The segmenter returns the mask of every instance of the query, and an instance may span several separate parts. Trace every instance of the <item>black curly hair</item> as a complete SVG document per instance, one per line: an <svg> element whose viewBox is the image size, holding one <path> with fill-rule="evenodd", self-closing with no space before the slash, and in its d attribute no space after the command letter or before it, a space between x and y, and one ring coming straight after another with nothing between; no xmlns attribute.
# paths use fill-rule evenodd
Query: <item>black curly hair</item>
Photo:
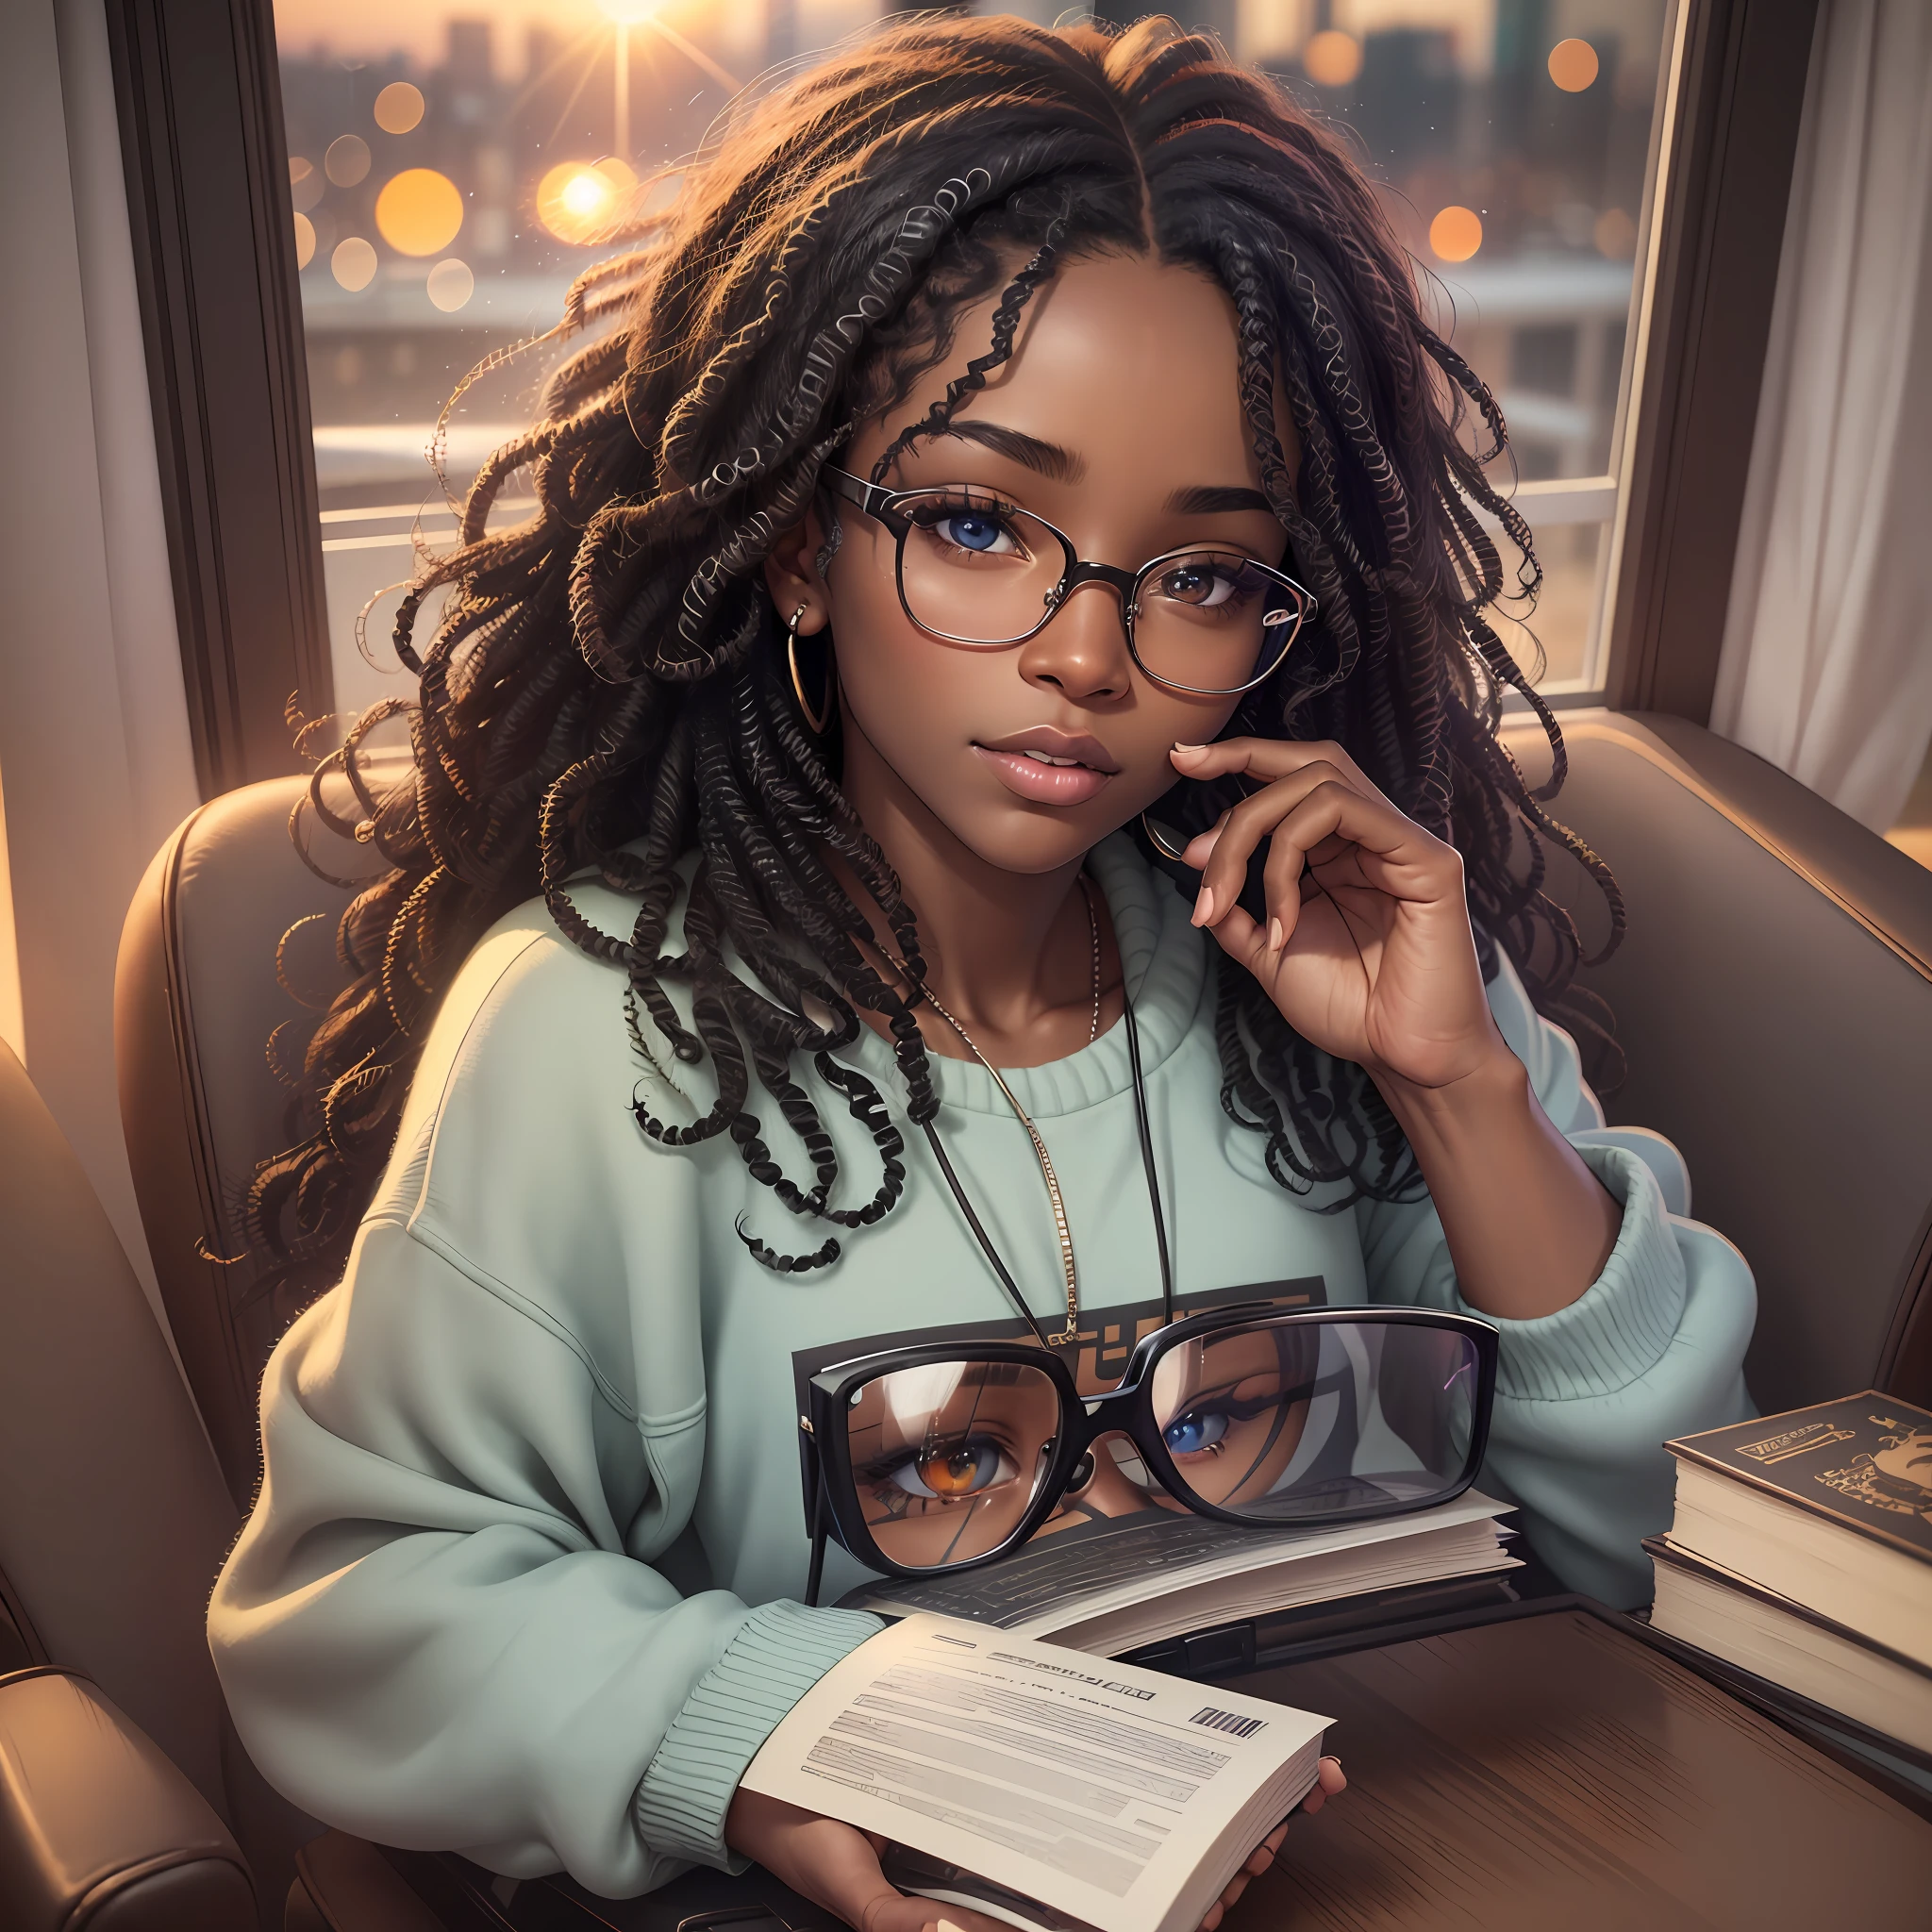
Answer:
<svg viewBox="0 0 1932 1932"><path fill-rule="evenodd" d="M315 775L314 810L375 846L391 869L355 896L338 931L347 985L313 1030L296 1083L296 1143L256 1173L248 1198L251 1235L278 1284L333 1282L392 1142L410 1074L440 996L487 925L539 891L566 939L622 973L634 1043L714 1066L716 1103L684 1127L636 1108L643 1133L669 1146L729 1133L752 1174L806 1221L852 1229L889 1213L903 1188L902 1136L874 1085L837 1057L869 1008L889 1027L913 1123L939 1108L915 1013L920 937L888 862L840 791L839 747L803 725L760 566L812 501L824 464L951 353L957 317L1000 290L990 344L879 462L936 429L1008 355L1026 300L1070 255L1127 250L1198 268L1226 290L1239 320L1241 397L1267 493L1322 616L1278 673L1241 700L1231 731L1337 739L1404 811L1459 848L1487 973L1503 948L1541 1008L1589 1031L1602 1017L1571 984L1581 952L1574 924L1541 891L1548 848L1565 848L1597 878L1618 939L1623 908L1603 864L1542 808L1566 769L1557 724L1483 614L1506 591L1492 525L1517 548L1520 593L1540 581L1527 527L1484 475L1506 436L1490 392L1425 323L1407 262L1342 145L1267 80L1232 63L1213 41L1152 19L1123 32L931 15L892 24L733 112L661 213L629 231L630 249L578 280L558 331L591 338L546 383L535 426L492 456L468 492L454 551L427 565L403 601L395 645L421 691L363 716ZM1265 1138L1268 1168L1285 1189L1405 1199L1423 1184L1400 1131L1367 1075L1300 1040L1248 974L1222 960L1216 1022L1226 1111ZM864 1206L837 1206L834 1145L792 1063L803 1053L875 1140L882 1176ZM1533 793L1495 737L1504 686L1524 693L1555 751L1552 783ZM868 920L834 875L833 856L877 905L916 983L910 998L867 963ZM363 749L375 723L406 710L414 762L407 781L378 790ZM749 1105L753 1074L805 1148L809 1187L783 1174ZM574 906L567 882L590 876L638 899L629 932L600 932ZM516 472L532 477L538 510L516 529L490 530L491 507ZM1212 786L1176 787L1161 816L1191 834L1224 804ZM826 1265L840 1251L830 1232L811 1254L753 1253L788 1272ZM1293 478L1274 426L1279 384L1301 443ZM423 597L448 587L428 648L410 643ZM328 774L347 775L360 824L327 806ZM674 979L692 989L688 1025L663 990ZM683 951L663 950L683 891Z"/></svg>

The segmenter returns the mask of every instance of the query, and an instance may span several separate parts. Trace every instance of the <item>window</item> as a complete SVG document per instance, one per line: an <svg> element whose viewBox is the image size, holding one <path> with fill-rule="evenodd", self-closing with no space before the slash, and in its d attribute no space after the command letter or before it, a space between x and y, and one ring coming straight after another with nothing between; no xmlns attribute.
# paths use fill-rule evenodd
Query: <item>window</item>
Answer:
<svg viewBox="0 0 1932 1932"><path fill-rule="evenodd" d="M580 0L534 12L515 1L392 4L276 0L275 20L315 449L330 649L338 708L352 708L393 687L387 627L417 526L431 542L453 525L425 487L422 459L439 406L474 364L554 321L570 277L593 258L597 216L643 171L691 148L731 92L776 59L829 43L874 16L865 1L779 8L741 0L655 9L631 0ZM1617 487L1611 469L1621 421L1669 12L1666 0L1597 0L1528 10L1507 0L1242 0L1232 25L1234 46L1349 132L1403 241L1428 269L1439 325L1500 394L1515 443L1498 467L1535 528L1547 577L1538 607L1506 611L1507 641L1557 690L1594 682ZM471 391L447 426L446 462L457 485L512 426L531 372Z"/></svg>
<svg viewBox="0 0 1932 1932"><path fill-rule="evenodd" d="M1503 639L1549 691L1593 692L1601 688L1621 448L1630 386L1626 348L1645 293L1640 265L1651 223L1658 125L1674 43L1669 0L1561 0L1534 8L1514 0L1241 0L1240 49L1350 132L1397 233L1422 266L1436 325L1498 395L1513 443L1491 473L1530 522L1546 578L1536 607L1505 606Z"/></svg>
<svg viewBox="0 0 1932 1932"><path fill-rule="evenodd" d="M386 637L418 509L431 544L452 531L420 460L439 407L479 356L547 326L571 275L594 254L576 235L612 186L691 146L731 90L780 59L804 58L870 21L876 0L107 0L190 710L207 791L297 764L282 712L291 689L308 713L355 708L397 687ZM1816 0L1208 0L1200 17L1351 134L1400 234L1426 270L1439 323L1505 401L1515 444L1500 468L1537 535L1548 579L1527 633L1507 633L1558 703L1593 701L1708 718ZM541 365L527 359L468 392L448 426L452 487L527 408ZM1058 0L981 0L1045 19ZM369 658L357 647L357 613L369 605Z"/></svg>

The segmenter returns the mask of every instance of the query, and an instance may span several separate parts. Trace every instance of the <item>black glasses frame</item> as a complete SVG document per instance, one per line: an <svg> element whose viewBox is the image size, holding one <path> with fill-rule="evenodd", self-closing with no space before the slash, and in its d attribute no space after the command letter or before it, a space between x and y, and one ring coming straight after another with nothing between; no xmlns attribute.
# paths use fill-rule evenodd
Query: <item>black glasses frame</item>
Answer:
<svg viewBox="0 0 1932 1932"><path fill-rule="evenodd" d="M1419 1308L1359 1307L1285 1310L1260 1302L1210 1310L1166 1324L1140 1341L1118 1387L1098 1396L1082 1396L1062 1356L1024 1342L936 1343L894 1349L833 1366L813 1376L808 1385L809 1414L799 1421L807 1446L808 1514L814 1534L807 1603L815 1603L827 1531L860 1563L887 1574L913 1578L958 1574L998 1559L1027 1541L1062 1499L1098 1438L1115 1432L1127 1436L1160 1486L1189 1511L1252 1529L1270 1526L1196 1497L1175 1468L1153 1408L1154 1371L1171 1350L1233 1327L1421 1326L1460 1334L1475 1347L1478 1373L1470 1445L1463 1469L1453 1485L1432 1499L1430 1507L1455 1499L1474 1482L1486 1449L1498 1360L1498 1330L1476 1318ZM1030 1505L1010 1533L995 1548L956 1563L921 1567L901 1565L879 1549L861 1508L843 1415L857 1391L884 1374L963 1359L1035 1367L1052 1379L1059 1400L1060 1421L1055 1457ZM1322 1515L1320 1527L1335 1526L1410 1512L1414 1504L1394 1500Z"/></svg>
<svg viewBox="0 0 1932 1932"><path fill-rule="evenodd" d="M1025 510L1026 517L1051 533L1061 545L1066 562L1059 582L1046 596L1041 617L1025 631L1008 639L972 638L940 630L913 611L905 588L906 541L916 525L905 506L968 486L940 485L891 491L829 464L821 473L824 487L882 525L895 539L895 582L902 609L915 625L940 641L982 648L1005 648L1025 642L1044 629L1081 584L1096 581L1112 587L1120 597L1124 633L1131 659L1145 676L1170 689L1198 695L1239 695L1258 687L1278 669L1300 634L1319 612L1314 594L1284 572L1247 557L1244 561L1293 595L1297 611L1279 646L1266 666L1250 678L1233 687L1204 687L1183 683L1151 669L1141 657L1134 633L1141 592L1148 578L1164 567L1208 549L1241 555L1233 546L1204 543L1182 546L1147 561L1136 572L1080 558L1072 538L1036 512Z"/></svg>

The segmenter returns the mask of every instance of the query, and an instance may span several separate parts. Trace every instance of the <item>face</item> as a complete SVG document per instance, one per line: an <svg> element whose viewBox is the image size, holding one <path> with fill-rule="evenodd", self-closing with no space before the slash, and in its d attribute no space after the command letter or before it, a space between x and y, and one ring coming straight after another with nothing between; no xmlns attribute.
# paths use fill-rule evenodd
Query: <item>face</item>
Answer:
<svg viewBox="0 0 1932 1932"><path fill-rule="evenodd" d="M808 603L803 633L832 625L846 749L845 791L870 824L880 793L897 793L984 861L1014 874L1063 867L1149 806L1174 784L1170 747L1214 738L1239 700L1181 691L1148 675L1130 657L1119 592L1104 583L1082 583L1036 637L999 648L942 641L906 614L895 579L895 537L883 525L841 502L841 544L820 583L808 561L824 538L816 516L774 560L771 588L783 612ZM1283 529L1268 507L1239 398L1236 316L1226 294L1203 274L1135 257L1109 256L1066 263L1028 304L1013 354L957 412L950 434L915 442L884 481L893 490L960 486L964 516L913 541L947 546L952 567L991 582L992 573L1024 573L1029 546L1022 511L1058 526L1084 559L1132 571L1165 553L1204 544L1288 569ZM897 410L861 430L841 466L863 478L903 428L921 418L988 341L996 296L959 319L954 354ZM1177 583L1206 661L1225 654L1227 589L1202 577ZM1293 442L1284 415L1276 424L1293 471ZM1054 545L1049 582L1064 560Z"/></svg>

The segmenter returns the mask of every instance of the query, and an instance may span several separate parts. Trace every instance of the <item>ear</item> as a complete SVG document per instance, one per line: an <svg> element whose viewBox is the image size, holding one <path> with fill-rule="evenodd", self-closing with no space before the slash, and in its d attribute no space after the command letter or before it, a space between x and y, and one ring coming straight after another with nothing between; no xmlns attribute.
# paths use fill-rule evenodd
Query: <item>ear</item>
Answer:
<svg viewBox="0 0 1932 1932"><path fill-rule="evenodd" d="M782 624L789 623L793 612L805 608L797 627L800 635L814 635L829 623L829 592L815 559L825 538L817 503L812 504L802 520L776 539L764 564L765 581Z"/></svg>

